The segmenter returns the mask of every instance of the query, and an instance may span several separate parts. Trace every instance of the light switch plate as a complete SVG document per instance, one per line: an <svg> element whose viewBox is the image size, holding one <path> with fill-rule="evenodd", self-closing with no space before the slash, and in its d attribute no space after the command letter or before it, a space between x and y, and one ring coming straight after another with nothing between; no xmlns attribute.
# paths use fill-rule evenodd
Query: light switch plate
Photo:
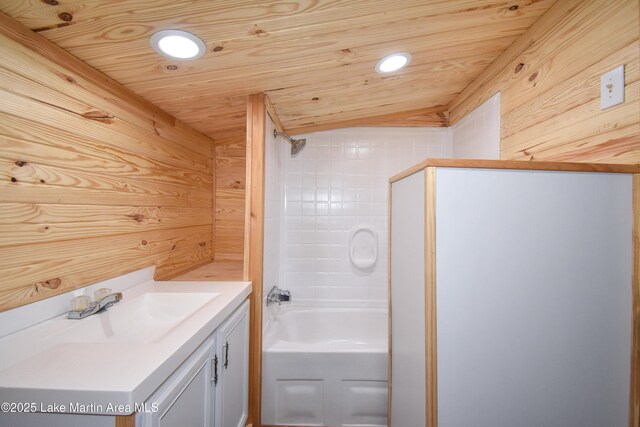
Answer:
<svg viewBox="0 0 640 427"><path fill-rule="evenodd" d="M620 66L606 73L601 76L601 100L600 105L602 110L624 102L624 65L620 65Z"/></svg>

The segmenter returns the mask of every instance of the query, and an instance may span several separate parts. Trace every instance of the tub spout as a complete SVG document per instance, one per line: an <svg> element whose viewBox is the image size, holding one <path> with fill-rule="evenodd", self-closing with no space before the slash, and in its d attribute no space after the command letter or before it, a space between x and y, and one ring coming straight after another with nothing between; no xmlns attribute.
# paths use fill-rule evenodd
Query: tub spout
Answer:
<svg viewBox="0 0 640 427"><path fill-rule="evenodd" d="M282 290L279 295L279 299L280 303L290 303L291 301L291 294L289 290Z"/></svg>
<svg viewBox="0 0 640 427"><path fill-rule="evenodd" d="M289 290L282 290L275 285L270 291L267 297L267 306L272 305L270 304L277 303L279 306L283 303L291 303L291 294Z"/></svg>

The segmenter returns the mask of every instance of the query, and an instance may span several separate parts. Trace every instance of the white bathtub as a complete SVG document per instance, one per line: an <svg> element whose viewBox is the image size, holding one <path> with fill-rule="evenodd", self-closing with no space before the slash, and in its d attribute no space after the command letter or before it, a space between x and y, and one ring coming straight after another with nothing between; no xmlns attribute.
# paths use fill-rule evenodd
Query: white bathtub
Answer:
<svg viewBox="0 0 640 427"><path fill-rule="evenodd" d="M275 313L275 317L267 326L264 337L262 374L263 382L262 423L268 425L307 426L386 426L387 416L387 360L388 356L387 329L388 318L386 308L338 308L282 306Z"/></svg>

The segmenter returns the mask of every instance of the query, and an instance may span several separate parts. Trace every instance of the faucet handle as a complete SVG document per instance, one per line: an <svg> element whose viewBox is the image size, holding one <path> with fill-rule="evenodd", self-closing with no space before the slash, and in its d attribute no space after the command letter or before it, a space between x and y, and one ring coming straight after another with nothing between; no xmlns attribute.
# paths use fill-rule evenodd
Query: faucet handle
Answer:
<svg viewBox="0 0 640 427"><path fill-rule="evenodd" d="M104 298L112 293L112 290L109 288L100 288L94 291L94 301L98 302Z"/></svg>
<svg viewBox="0 0 640 427"><path fill-rule="evenodd" d="M74 297L71 301L71 311L81 312L82 311L88 309L91 305L91 301L89 297L85 295L79 295L81 296Z"/></svg>

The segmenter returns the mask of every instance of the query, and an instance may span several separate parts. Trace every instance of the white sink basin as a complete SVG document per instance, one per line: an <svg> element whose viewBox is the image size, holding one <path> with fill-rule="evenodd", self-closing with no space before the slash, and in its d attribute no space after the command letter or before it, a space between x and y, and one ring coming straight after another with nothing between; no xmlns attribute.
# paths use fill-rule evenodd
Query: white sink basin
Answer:
<svg viewBox="0 0 640 427"><path fill-rule="evenodd" d="M54 301L56 297L30 305L11 313L11 322L28 325L0 338L0 394L17 402L39 402L44 405L63 404L69 409L69 401L93 408L88 413L107 415L130 415L136 403L144 402L245 299L251 292L251 284L246 282L153 281L153 269L149 268L93 285L95 289L106 287L122 292L122 300L105 311L80 320L68 319L63 312L68 306L73 294L63 294L61 301ZM55 309L58 314L36 323L31 323L39 313L50 314ZM0 425L8 424L2 420L0 412Z"/></svg>
<svg viewBox="0 0 640 427"><path fill-rule="evenodd" d="M124 299L107 310L83 319L76 320L68 319L69 327L62 330L54 339L59 342L76 343L93 343L116 342L149 343L158 341L183 321L219 295L215 293L183 293L154 292L141 294L128 300Z"/></svg>

